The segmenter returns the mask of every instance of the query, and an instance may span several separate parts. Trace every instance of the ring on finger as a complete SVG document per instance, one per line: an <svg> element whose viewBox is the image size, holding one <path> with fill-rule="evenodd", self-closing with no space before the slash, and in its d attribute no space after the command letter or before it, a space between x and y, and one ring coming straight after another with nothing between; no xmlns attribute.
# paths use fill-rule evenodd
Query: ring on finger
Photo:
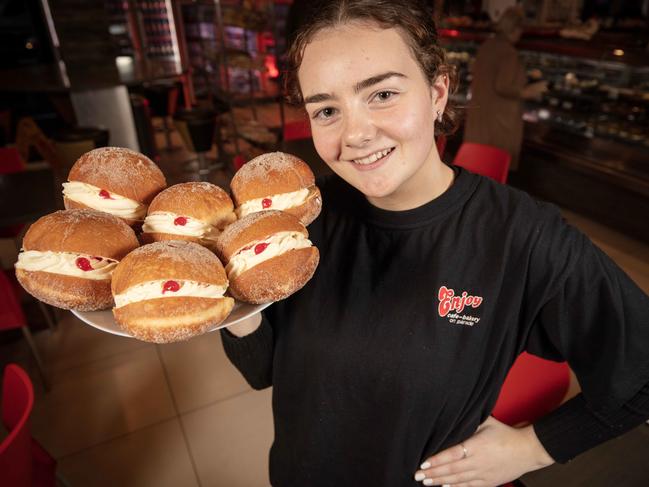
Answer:
<svg viewBox="0 0 649 487"><path fill-rule="evenodd" d="M462 459L466 459L468 456L468 451L464 444L462 443L459 445L462 447L463 453Z"/></svg>

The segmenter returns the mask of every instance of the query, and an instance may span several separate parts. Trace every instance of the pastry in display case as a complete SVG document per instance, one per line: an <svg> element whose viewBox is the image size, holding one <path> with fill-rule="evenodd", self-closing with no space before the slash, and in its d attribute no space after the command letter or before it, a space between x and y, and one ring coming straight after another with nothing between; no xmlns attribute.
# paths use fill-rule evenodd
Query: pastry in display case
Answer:
<svg viewBox="0 0 649 487"><path fill-rule="evenodd" d="M529 81L547 80L549 89L540 100L526 102L526 112L525 117L527 121L550 124L557 129L589 138L596 137L611 138L629 144L649 145L648 121L649 107L649 66L636 66L617 61L591 59L548 52L520 49L519 53L523 63L527 68ZM471 81L471 64L480 43L462 40L449 42L446 47L448 59L455 67L458 73L458 91L454 98L461 103L466 103Z"/></svg>

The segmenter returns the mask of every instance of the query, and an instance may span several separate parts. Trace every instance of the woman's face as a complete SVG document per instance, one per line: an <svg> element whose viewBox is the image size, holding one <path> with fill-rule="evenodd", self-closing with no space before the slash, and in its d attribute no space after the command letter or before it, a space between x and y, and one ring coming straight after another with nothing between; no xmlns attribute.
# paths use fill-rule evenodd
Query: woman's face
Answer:
<svg viewBox="0 0 649 487"><path fill-rule="evenodd" d="M320 31L306 47L298 76L308 115L310 119L314 143L319 154L332 170L363 193L373 202L379 202L383 199L395 201L414 191L421 191L440 163L434 141L434 124L438 110L443 111L448 91L446 77L441 77L431 86L399 32L394 29L383 29L360 24L347 24L340 27Z"/></svg>

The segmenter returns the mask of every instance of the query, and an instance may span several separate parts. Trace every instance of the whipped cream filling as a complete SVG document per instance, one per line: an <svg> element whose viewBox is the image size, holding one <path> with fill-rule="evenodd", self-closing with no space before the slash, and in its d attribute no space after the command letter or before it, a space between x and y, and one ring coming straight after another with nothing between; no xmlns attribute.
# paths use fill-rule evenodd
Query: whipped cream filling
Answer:
<svg viewBox="0 0 649 487"><path fill-rule="evenodd" d="M93 209L112 214L121 218L138 220L142 220L146 214L147 210L147 206L136 201L119 195L86 183L73 181L63 183L63 195L70 200L75 201Z"/></svg>
<svg viewBox="0 0 649 487"><path fill-rule="evenodd" d="M218 229L207 223L191 217L180 215L170 212L154 212L146 216L142 229L143 233L164 233L195 237L204 240L215 240L220 233Z"/></svg>
<svg viewBox="0 0 649 487"><path fill-rule="evenodd" d="M182 297L215 298L222 298L228 286L222 286L204 283L188 280L155 280L138 284L129 288L123 293L114 295L115 307L119 308L132 303L148 300L161 298Z"/></svg>
<svg viewBox="0 0 649 487"><path fill-rule="evenodd" d="M15 265L16 268L27 271L38 271L77 277L94 280L101 280L110 279L113 271L117 265L118 261L97 256L93 256L82 254L62 252L40 251L22 251L18 256L18 260Z"/></svg>
<svg viewBox="0 0 649 487"><path fill-rule="evenodd" d="M304 188L294 192L284 193L269 196L244 202L241 206L236 209L237 215L240 218L249 214L265 210L285 210L294 207L299 206L305 202L309 194L309 188Z"/></svg>
<svg viewBox="0 0 649 487"><path fill-rule="evenodd" d="M311 241L301 233L297 232L278 232L263 240L257 241L252 243L241 250L232 257L227 264L226 269L229 279L233 279L252 267L272 258L282 254L290 250L305 248L312 246Z"/></svg>

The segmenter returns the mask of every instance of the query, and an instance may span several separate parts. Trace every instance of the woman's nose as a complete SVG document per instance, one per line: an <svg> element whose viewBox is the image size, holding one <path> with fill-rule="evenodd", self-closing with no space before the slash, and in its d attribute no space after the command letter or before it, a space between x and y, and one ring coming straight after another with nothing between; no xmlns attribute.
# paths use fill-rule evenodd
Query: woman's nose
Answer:
<svg viewBox="0 0 649 487"><path fill-rule="evenodd" d="M360 147L365 145L375 137L377 130L372 120L367 114L360 110L349 111L349 113L345 118L343 139L345 144L350 147Z"/></svg>

